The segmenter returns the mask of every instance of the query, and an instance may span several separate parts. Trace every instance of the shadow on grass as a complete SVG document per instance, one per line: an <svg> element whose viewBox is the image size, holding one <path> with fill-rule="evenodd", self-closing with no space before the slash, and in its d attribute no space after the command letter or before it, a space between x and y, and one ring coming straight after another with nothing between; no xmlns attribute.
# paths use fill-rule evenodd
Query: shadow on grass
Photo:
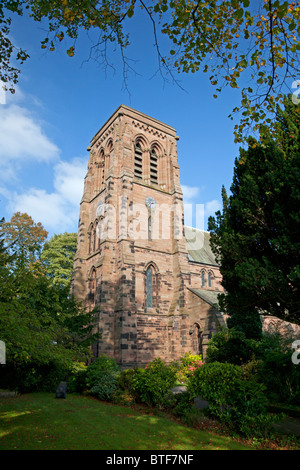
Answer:
<svg viewBox="0 0 300 470"><path fill-rule="evenodd" d="M92 398L69 394L66 399L56 399L53 394L41 393L35 393L12 398L1 398L0 403L0 449L44 450L48 449L69 450L176 450L250 449L245 446L229 438L210 432L201 431L184 426L160 416L154 416L126 407L101 402Z"/></svg>

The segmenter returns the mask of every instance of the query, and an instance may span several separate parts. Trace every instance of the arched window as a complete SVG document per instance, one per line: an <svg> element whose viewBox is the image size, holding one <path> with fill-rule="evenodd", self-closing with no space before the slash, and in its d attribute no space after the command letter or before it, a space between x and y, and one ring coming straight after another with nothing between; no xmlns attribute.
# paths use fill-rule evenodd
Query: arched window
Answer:
<svg viewBox="0 0 300 470"><path fill-rule="evenodd" d="M153 273L152 268L153 267L149 266L146 271L146 307L149 308L153 308Z"/></svg>
<svg viewBox="0 0 300 470"><path fill-rule="evenodd" d="M212 273L210 272L208 272L208 287L212 287Z"/></svg>
<svg viewBox="0 0 300 470"><path fill-rule="evenodd" d="M156 184L158 183L158 161L156 152L155 148L152 148L150 154L150 182Z"/></svg>
<svg viewBox="0 0 300 470"><path fill-rule="evenodd" d="M143 177L143 153L140 142L138 140L135 145L134 165L134 176L137 178L142 179Z"/></svg>
<svg viewBox="0 0 300 470"><path fill-rule="evenodd" d="M145 305L146 309L158 308L158 281L159 283L158 274L158 270L156 266L151 262L144 271L145 275Z"/></svg>
<svg viewBox="0 0 300 470"><path fill-rule="evenodd" d="M88 295L89 305L90 310L91 310L95 307L96 293L96 287L97 282L96 277L96 272L95 268L93 268L89 279L89 291Z"/></svg>
<svg viewBox="0 0 300 470"><path fill-rule="evenodd" d="M205 285L205 272L204 269L201 273L201 284L203 288Z"/></svg>

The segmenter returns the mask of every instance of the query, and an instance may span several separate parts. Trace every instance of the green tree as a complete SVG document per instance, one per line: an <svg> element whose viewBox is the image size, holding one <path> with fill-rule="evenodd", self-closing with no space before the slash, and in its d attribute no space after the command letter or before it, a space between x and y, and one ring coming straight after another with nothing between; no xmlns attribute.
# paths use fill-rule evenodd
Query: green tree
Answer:
<svg viewBox="0 0 300 470"><path fill-rule="evenodd" d="M7 224L2 220L0 227L0 339L5 342L6 350L7 368L3 369L2 377L8 370L12 377L18 375L17 371L22 369L22 378L30 374L38 368L70 367L73 361L86 361L90 354L90 347L98 337L94 332L94 321L93 312L87 312L69 293L69 288L61 284L53 284L47 275L38 257L41 250L46 232L40 224L35 224L28 215L24 217L11 218L14 223ZM9 249L13 250L13 254L9 254Z"/></svg>
<svg viewBox="0 0 300 470"><path fill-rule="evenodd" d="M46 271L53 284L63 285L69 287L70 285L71 277L73 269L73 262L77 247L77 233L65 233L63 234L55 235L45 242L41 255L41 259L46 267Z"/></svg>
<svg viewBox="0 0 300 470"><path fill-rule="evenodd" d="M15 269L22 269L26 266L34 265L38 261L42 248L42 246L46 239L48 234L40 222L36 223L33 220L28 214L24 213L16 212L11 218L10 222L4 222L2 226L2 232L5 237L5 241L8 248L11 253L17 253L13 263Z"/></svg>
<svg viewBox="0 0 300 470"><path fill-rule="evenodd" d="M233 110L233 113L241 112L241 122L235 126L235 139L241 141L246 130L251 125L262 133L270 124L276 110L276 106L283 98L283 86L291 88L293 81L298 79L299 71L299 49L300 15L298 1L292 2L284 0L211 0L204 2L192 0L111 0L104 2L93 0L13 0L5 0L0 8L0 46L2 50L0 62L0 78L6 83L12 83L12 90L18 78L19 70L12 65L12 56L21 63L28 58L28 53L15 47L9 34L11 21L9 16L11 12L22 15L27 11L35 21L48 21L48 33L42 41L41 48L54 51L60 43L64 43L68 57L74 57L81 30L91 35L94 31L98 36L90 51L90 57L96 58L103 57L103 63L107 64L108 45L113 44L114 50L119 49L123 62L124 80L131 66L126 57L125 51L130 44L129 30L137 9L142 10L153 27L153 38L159 62L159 70L174 78L176 73L194 73L200 70L208 73L209 81L215 88L215 98L227 86L240 90L241 104ZM167 45L168 52L163 55L161 45L165 36L168 40Z"/></svg>
<svg viewBox="0 0 300 470"><path fill-rule="evenodd" d="M300 144L300 106L294 104L291 96L289 95L284 97L283 103L283 107L277 106L276 113L276 120L272 135L278 147L283 151L286 156L290 158L299 152Z"/></svg>
<svg viewBox="0 0 300 470"><path fill-rule="evenodd" d="M263 143L251 139L247 150L241 148L239 157L235 162L234 174L230 197L223 195L223 212L217 212L215 217L209 219L209 229L211 233L211 246L220 264L223 278L222 284L226 292L220 299L223 309L230 314L229 326L238 328L244 331L248 337L259 335L260 324L259 314L273 315L284 320L299 324L300 303L299 299L300 275L300 217L299 213L300 191L299 185L300 177L300 155L299 140L296 148L282 141L280 149L278 143L281 137L282 118L277 121L277 145L271 137ZM289 107L280 116L285 116L284 123L288 123L287 115Z"/></svg>

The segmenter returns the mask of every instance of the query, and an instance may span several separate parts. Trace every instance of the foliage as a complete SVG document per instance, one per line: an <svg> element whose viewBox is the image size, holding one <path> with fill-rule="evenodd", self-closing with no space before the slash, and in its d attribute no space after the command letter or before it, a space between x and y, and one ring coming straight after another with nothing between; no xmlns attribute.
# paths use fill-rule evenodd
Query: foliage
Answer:
<svg viewBox="0 0 300 470"><path fill-rule="evenodd" d="M35 265L41 252L42 246L46 239L48 234L40 222L36 223L33 220L28 214L24 213L16 212L11 218L10 222L3 222L1 229L2 234L5 238L6 245L11 253L17 253L17 255L14 259L14 263L11 264L11 268L17 269L21 269Z"/></svg>
<svg viewBox="0 0 300 470"><path fill-rule="evenodd" d="M3 368L2 373L3 380L10 376L10 387L20 388L33 388L46 386L47 377L57 370L68 370L72 367L73 361L86 361L90 354L89 347L99 335L93 334L94 321L93 314L85 310L74 298L70 297L68 288L61 285L53 285L45 274L39 256L46 233L41 225L36 223L26 214L16 213L8 224L2 221L0 230L0 322L1 340L5 342L6 350L6 364ZM44 386L42 381L44 372Z"/></svg>
<svg viewBox="0 0 300 470"><path fill-rule="evenodd" d="M181 383L185 383L188 378L197 368L202 366L203 364L201 355L194 355L190 353L185 353L180 359L177 365L177 369L176 376L177 380Z"/></svg>
<svg viewBox="0 0 300 470"><path fill-rule="evenodd" d="M226 329L224 328L213 335L208 344L206 361L207 363L218 362L227 362L232 364L239 365L249 362L254 354L253 341L247 339L244 332L233 329Z"/></svg>
<svg viewBox="0 0 300 470"><path fill-rule="evenodd" d="M206 363L229 363L237 365L242 365L243 378L246 380L254 380L264 385L266 390L266 395L272 403L276 403L280 402L297 404L300 399L300 371L298 366L292 362L291 358L292 352L291 345L294 339L275 333L264 333L260 340L250 340L246 338L245 334L234 329L224 329L214 335L209 342L207 350L207 354Z"/></svg>
<svg viewBox="0 0 300 470"><path fill-rule="evenodd" d="M272 403L282 403L299 405L300 401L300 372L299 365L294 364L291 359L292 352L290 348L285 349L272 348L274 349L266 349L263 357L259 362L256 369L256 374L257 380L264 384L266 388L266 392L269 398Z"/></svg>
<svg viewBox="0 0 300 470"><path fill-rule="evenodd" d="M105 401L109 401L113 400L114 395L118 389L118 385L117 372L108 370L103 371L98 371L97 380L90 390L91 394L101 400Z"/></svg>
<svg viewBox="0 0 300 470"><path fill-rule="evenodd" d="M18 78L19 70L11 65L11 57L16 49L9 35L11 21L9 17L11 12L21 15L28 10L29 15L36 21L48 22L48 33L41 43L42 48L54 51L60 43L66 44L66 51L69 58L74 56L81 31L85 31L91 37L95 31L97 38L90 51L90 56L107 66L108 45L112 45L119 50L123 61L124 81L131 66L126 57L125 51L130 43L129 33L131 24L135 17L140 21L136 12L137 8L143 11L153 28L153 39L159 62L159 69L162 75L164 71L175 80L175 73L194 73L200 70L208 74L210 83L215 89L214 98L227 86L240 90L241 102L240 106L233 109L232 118L234 114L240 112L242 121L235 126L235 141L243 141L245 130L252 126L262 134L271 121L276 110L276 104L281 102L283 98L282 90L285 85L290 89L293 80L297 80L299 72L299 7L297 3L283 0L259 0L254 9L249 0L229 0L201 2L182 0L160 0L156 1L144 0L111 0L106 2L67 0L6 0L0 10L0 57L0 80L16 84ZM169 52L163 55L160 48L161 35L168 39ZM21 63L29 57L22 49L16 51L16 57Z"/></svg>
<svg viewBox="0 0 300 470"><path fill-rule="evenodd" d="M189 379L187 388L190 394L195 398L199 396L210 402L210 408L217 413L220 409L220 412L227 407L227 399L240 379L242 374L242 370L239 366L227 363L222 364L222 363L215 362L210 364L206 364L195 372Z"/></svg>
<svg viewBox="0 0 300 470"><path fill-rule="evenodd" d="M103 354L97 358L87 367L86 376L86 385L88 389L92 389L96 384L97 386L98 381L102 381L103 372L115 373L119 371L119 367L117 363L114 358L109 357Z"/></svg>
<svg viewBox="0 0 300 470"><path fill-rule="evenodd" d="M276 144L284 153L287 158L292 158L299 152L300 132L300 107L293 100L293 96L289 95L284 97L283 103L283 107L277 106L276 111L276 119L273 132L270 132Z"/></svg>
<svg viewBox="0 0 300 470"><path fill-rule="evenodd" d="M118 377L120 370L114 358L109 357L103 353L101 356L96 359L87 367L85 375L85 385L92 395L97 397L98 399L106 401L112 401L119 387L118 382Z"/></svg>
<svg viewBox="0 0 300 470"><path fill-rule="evenodd" d="M73 269L73 262L77 247L77 233L65 233L63 234L55 235L45 242L41 255L41 259L45 266L47 274L53 284L63 285L69 288Z"/></svg>
<svg viewBox="0 0 300 470"><path fill-rule="evenodd" d="M211 246L221 266L222 284L227 294L220 294L221 308L230 315L228 326L240 329L249 337L259 337L260 325L259 314L269 314L290 322L299 323L300 251L300 217L299 212L300 190L299 184L300 176L300 163L299 140L295 141L293 149L288 142L282 142L283 151L279 148L278 141L283 139L280 130L286 134L288 129L282 125L289 123L287 116L290 108L286 108L283 120L278 120L276 143L270 138L262 144L252 139L247 150L240 149L240 157L235 162L234 175L231 191L232 195L228 198L223 192L223 214L219 210L214 218L209 219L209 228L211 232ZM300 120L294 122L299 130Z"/></svg>
<svg viewBox="0 0 300 470"><path fill-rule="evenodd" d="M82 393L85 391L86 375L87 366L82 362L73 362L72 367L69 374L67 374L66 381L67 379L68 392L71 393Z"/></svg>
<svg viewBox="0 0 300 470"><path fill-rule="evenodd" d="M10 298L6 298L4 302L0 302L0 322L1 338L6 344L7 361L18 362L33 362L37 364L46 363L53 360L69 361L86 359L88 355L88 346L95 341L95 336L92 332L93 324L93 316L80 306L74 299L69 297L64 288L51 285L48 279L42 274L37 275L27 271L26 275L13 277L14 286Z"/></svg>
<svg viewBox="0 0 300 470"><path fill-rule="evenodd" d="M10 35L11 18L7 17L4 7L11 6L11 9L20 15L22 15L22 1L19 2L10 2L9 6L7 2L1 2L0 7L0 81L9 85L9 89L13 94L15 91L15 85L17 84L20 71L14 64L16 60L21 65L25 60L29 58L29 54L22 49L17 47L12 43ZM4 89L8 89L6 85Z"/></svg>
<svg viewBox="0 0 300 470"><path fill-rule="evenodd" d="M129 393L133 393L133 387L132 382L133 384L133 378L136 373L136 368L131 368L129 369L125 369L121 370L119 375L118 376L118 386L121 391L126 391L126 389Z"/></svg>
<svg viewBox="0 0 300 470"><path fill-rule="evenodd" d="M195 372L188 382L188 390L193 397L199 395L205 400L209 401L209 410L211 414L227 425L231 426L238 431L248 435L257 432L258 425L262 426L266 433L270 424L274 420L267 416L267 410L268 400L265 395L265 389L264 385L254 380L244 380L241 367L234 364L213 362L215 363L206 364Z"/></svg>
<svg viewBox="0 0 300 470"><path fill-rule="evenodd" d="M170 390L176 384L176 371L167 365L158 357L144 368L136 368L131 378L131 390L137 400L150 406L154 406L163 407L166 396Z"/></svg>
<svg viewBox="0 0 300 470"><path fill-rule="evenodd" d="M54 393L59 383L65 380L72 372L72 363L67 364L57 360L50 361L47 363L21 362L10 362L4 366L5 368L0 378L0 387L12 390L17 390L20 394L40 391Z"/></svg>
<svg viewBox="0 0 300 470"><path fill-rule="evenodd" d="M189 392L185 391L181 392L174 395L174 402L172 412L173 415L182 418L184 421L189 416L193 407L193 401Z"/></svg>

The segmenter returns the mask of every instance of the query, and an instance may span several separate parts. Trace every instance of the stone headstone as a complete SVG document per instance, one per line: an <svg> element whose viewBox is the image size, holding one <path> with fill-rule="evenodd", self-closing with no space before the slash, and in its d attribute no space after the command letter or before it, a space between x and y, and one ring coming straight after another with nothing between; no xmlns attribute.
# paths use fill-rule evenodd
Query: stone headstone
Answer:
<svg viewBox="0 0 300 470"><path fill-rule="evenodd" d="M67 386L67 382L61 382L57 388L56 391L56 398L66 398Z"/></svg>

